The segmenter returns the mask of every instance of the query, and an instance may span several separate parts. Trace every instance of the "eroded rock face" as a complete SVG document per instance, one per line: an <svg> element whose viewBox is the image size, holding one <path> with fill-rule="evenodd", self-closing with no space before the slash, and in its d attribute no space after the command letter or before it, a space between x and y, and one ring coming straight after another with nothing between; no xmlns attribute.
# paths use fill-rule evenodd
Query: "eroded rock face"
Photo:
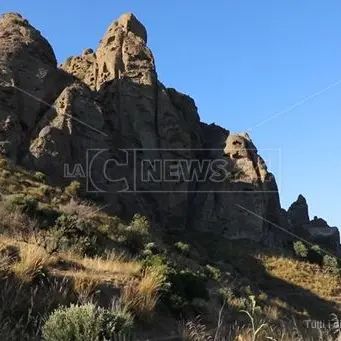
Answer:
<svg viewBox="0 0 341 341"><path fill-rule="evenodd" d="M227 179L223 182L219 181L215 183L212 181L200 184L198 188L199 192L213 190L212 193L197 194L196 199L196 207L204 207L197 214L195 218L195 223L201 230L212 231L218 231L229 239L251 239L255 241L259 241L274 242L273 233L270 222L276 224L280 223L280 206L277 186L274 177L268 172L264 163L247 134L227 134L224 147L220 159L226 160Z"/></svg>
<svg viewBox="0 0 341 341"><path fill-rule="evenodd" d="M64 184L71 180L64 177L65 165L71 170L79 164L86 173L87 189L99 192L107 199L113 212L129 216L137 212L147 215L155 225L167 228L191 228L203 231L210 231L232 239L249 239L275 244L278 231L273 229L271 223L279 224L284 216L281 212L276 182L247 134L232 134L227 130L216 125L201 123L196 105L192 98L162 84L158 79L153 55L147 46L147 31L132 13L127 13L111 24L103 37L97 50L87 49L79 56L71 57L58 68L53 51L48 42L27 21L16 14L6 14L0 22L1 68L0 102L0 152L30 167L46 173L53 182ZM288 214L296 224L306 222L306 216L297 204ZM171 161L172 165L164 165L165 160Z"/></svg>
<svg viewBox="0 0 341 341"><path fill-rule="evenodd" d="M64 165L71 165L80 164L84 170L87 168L86 161L86 151L90 149L104 149L108 146L105 142L106 137L103 132L104 125L104 121L100 106L95 102L94 95L83 83L76 82L65 88L53 105L45 114L32 135L32 139L27 157L27 162L33 163L33 168L41 170L50 175L53 180L57 182L64 176ZM98 176L94 175L97 180Z"/></svg>
<svg viewBox="0 0 341 341"><path fill-rule="evenodd" d="M293 226L298 227L303 225L309 223L309 221L308 206L305 198L301 195L299 195L297 200L289 207L288 212L288 217L290 222Z"/></svg>
<svg viewBox="0 0 341 341"><path fill-rule="evenodd" d="M0 21L0 44L1 48L0 63L0 152L16 160L21 157L20 152L26 152L30 134L34 129L41 116L54 101L66 84L68 77L59 71L54 53L48 42L42 37L40 33L18 14L14 13L9 13L4 15Z"/></svg>
<svg viewBox="0 0 341 341"><path fill-rule="evenodd" d="M125 14L110 26L102 39L98 51L85 53L79 57L74 57L62 65L63 70L71 73L97 92L97 97L102 109L106 125L104 129L108 135L108 146L112 157L122 163L126 162L126 157L134 158L133 165L123 172L127 178L129 189L143 191L137 203L132 203L129 195L122 194L113 199L113 205L128 207L131 212L141 209L150 214L154 211L163 212L158 215L166 221L185 227L188 202L187 190L190 184L184 181L153 183L143 181L142 177L132 178L134 168L143 171L143 162L148 162L152 165L163 159L189 159L196 156L190 149L200 147L200 137L199 116L193 100L173 89L168 89L158 81L153 55L146 45L147 39L146 31L142 24L131 14ZM120 156L118 149L135 149L136 152L130 151L128 156ZM113 164L110 173L114 178L121 170ZM148 191L156 191L162 193L149 195ZM153 201L152 207L147 203Z"/></svg>

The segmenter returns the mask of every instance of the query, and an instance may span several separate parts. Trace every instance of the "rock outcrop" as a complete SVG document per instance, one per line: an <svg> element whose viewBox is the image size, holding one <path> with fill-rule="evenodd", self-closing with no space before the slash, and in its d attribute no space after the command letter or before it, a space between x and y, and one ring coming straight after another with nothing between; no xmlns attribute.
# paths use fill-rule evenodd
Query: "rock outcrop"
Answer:
<svg viewBox="0 0 341 341"><path fill-rule="evenodd" d="M19 14L6 14L0 21L0 44L2 48L0 59L0 152L19 163L46 173L51 181L61 184L69 183L71 178L65 177L65 168L83 170L78 174L86 186L86 190L106 197L113 212L129 215L139 212L146 215L158 226L169 228L190 228L213 232L232 239L250 239L272 244L278 241L273 225L289 220L288 226L300 226L307 223L307 215L302 199L286 214L281 209L275 178L268 170L248 134L232 134L227 130L214 124L208 125L201 122L194 100L188 96L163 85L158 78L153 55L147 46L147 31L132 13L127 13L111 24L101 41L97 50L87 49L79 56L71 57L58 68L51 45Z"/></svg>
<svg viewBox="0 0 341 341"><path fill-rule="evenodd" d="M288 211L288 215L289 223L295 227L296 228L298 228L303 225L309 223L309 219L308 206L305 198L301 195L299 195L297 200L289 207Z"/></svg>
<svg viewBox="0 0 341 341"><path fill-rule="evenodd" d="M327 222L323 219L315 216L313 220L310 220L308 211L308 205L306 199L301 195L299 195L297 200L289 207L287 214L288 227L294 234L304 238L310 242L325 248L339 255L341 254L340 239L339 231L337 227L330 227Z"/></svg>
<svg viewBox="0 0 341 341"><path fill-rule="evenodd" d="M48 108L56 99L65 86L69 77L57 69L57 62L53 50L48 42L42 37L40 33L18 14L14 13L8 13L3 16L0 22L0 44L1 48L0 61L0 152L16 160L21 158L21 154L27 152L31 135L41 117Z"/></svg>

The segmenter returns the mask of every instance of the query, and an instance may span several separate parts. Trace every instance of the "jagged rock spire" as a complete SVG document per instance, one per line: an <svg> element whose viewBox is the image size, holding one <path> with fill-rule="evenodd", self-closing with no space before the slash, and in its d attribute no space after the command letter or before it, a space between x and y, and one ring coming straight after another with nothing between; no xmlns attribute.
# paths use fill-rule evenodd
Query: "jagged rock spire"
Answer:
<svg viewBox="0 0 341 341"><path fill-rule="evenodd" d="M288 217L292 225L296 227L300 227L304 225L305 224L309 224L309 218L308 207L307 202L303 195L300 194L295 202L289 207L288 212Z"/></svg>

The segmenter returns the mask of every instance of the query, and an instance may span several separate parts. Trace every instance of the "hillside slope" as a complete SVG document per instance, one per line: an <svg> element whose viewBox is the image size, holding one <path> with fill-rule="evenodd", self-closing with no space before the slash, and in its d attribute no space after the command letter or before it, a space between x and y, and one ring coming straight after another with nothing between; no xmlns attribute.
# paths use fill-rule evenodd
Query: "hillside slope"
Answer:
<svg viewBox="0 0 341 341"><path fill-rule="evenodd" d="M98 204L83 201L80 183L74 182L65 189L48 185L44 173L30 173L2 159L0 182L2 197L0 204L1 225L0 236L0 284L1 288L0 313L0 335L2 340L40 340L41 328L49 314L61 305L94 303L134 321L133 330L136 338L161 340L166 337L181 339L181 334L191 326L200 329L206 324L211 333L217 332L217 319L221 316L224 328L218 327L219 332L243 335L247 339L253 333L246 327L250 321L240 312L244 309L251 311L253 299L257 304L255 319L266 321L268 327L264 331L266 336L283 334L290 340L294 321L303 335L309 334L311 338L317 330L308 329L305 321L327 321L331 312L339 314L339 307L335 300L340 294L340 270L296 255L291 251L264 247L254 242L239 241L217 238L215 234L208 232L184 232L153 229L146 219L137 215L129 222L103 212ZM201 322L185 324L201 315Z"/></svg>

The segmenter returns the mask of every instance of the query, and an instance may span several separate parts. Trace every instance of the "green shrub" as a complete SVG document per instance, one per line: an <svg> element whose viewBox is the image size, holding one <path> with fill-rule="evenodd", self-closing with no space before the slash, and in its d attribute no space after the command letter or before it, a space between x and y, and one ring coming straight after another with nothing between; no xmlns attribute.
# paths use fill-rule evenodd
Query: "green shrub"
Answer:
<svg viewBox="0 0 341 341"><path fill-rule="evenodd" d="M44 183L47 182L47 175L41 172L38 171L34 173L34 177L39 181Z"/></svg>
<svg viewBox="0 0 341 341"><path fill-rule="evenodd" d="M297 242L294 242L293 246L295 253L298 257L305 258L306 258L308 254L308 250L306 246L300 241L295 241Z"/></svg>
<svg viewBox="0 0 341 341"><path fill-rule="evenodd" d="M179 241L174 244L175 248L183 254L187 256L189 254L190 250L190 246L187 244L180 241Z"/></svg>
<svg viewBox="0 0 341 341"><path fill-rule="evenodd" d="M188 300L176 293L173 293L171 292L169 293L163 297L163 301L169 309L173 311L173 312L180 313L185 310L186 307L189 307L190 303Z"/></svg>
<svg viewBox="0 0 341 341"><path fill-rule="evenodd" d="M32 197L28 195L22 194L12 194L7 197L7 205L8 205L10 209L18 209L22 212L27 214L31 216L35 214L37 211L38 205L38 201Z"/></svg>
<svg viewBox="0 0 341 341"><path fill-rule="evenodd" d="M327 270L334 274L339 274L340 272L340 270L337 258L328 255L324 255L323 258L323 267Z"/></svg>
<svg viewBox="0 0 341 341"><path fill-rule="evenodd" d="M129 226L125 226L121 224L119 234L119 241L123 243L127 247L129 248L132 253L137 253L143 250L146 243L150 242L151 236L149 231L150 225L146 218L136 214L133 218Z"/></svg>
<svg viewBox="0 0 341 341"><path fill-rule="evenodd" d="M173 268L168 275L168 279L170 283L170 288L168 298L173 297L177 298L177 300L183 304L191 301L196 298L200 298L206 300L209 298L208 291L206 285L207 279L203 274L199 272L195 273L188 269L184 270L178 270Z"/></svg>
<svg viewBox="0 0 341 341"><path fill-rule="evenodd" d="M82 306L72 305L69 307L63 307L56 310L52 313L46 322L43 327L43 336L45 341L100 341L99 337L101 329L101 315L96 307L92 304L87 304Z"/></svg>
<svg viewBox="0 0 341 341"><path fill-rule="evenodd" d="M54 225L57 219L57 218L61 216L61 212L54 209L51 205L39 202L38 207L36 212L36 216L39 220L40 224L41 227L46 228L46 227Z"/></svg>
<svg viewBox="0 0 341 341"><path fill-rule="evenodd" d="M208 302L204 300L199 298L196 298L191 301L191 308L198 314L203 314L208 311L209 307Z"/></svg>
<svg viewBox="0 0 341 341"><path fill-rule="evenodd" d="M165 255L157 254L159 255L151 255L145 258L143 262L145 268L148 268L155 272L159 273L165 279L162 291L162 295L161 297L164 303L171 309L176 312L180 312L183 308L187 306L196 298L207 300L209 297L206 285L207 283L207 276L201 272L194 272L189 269L184 270L179 268L174 264L167 260Z"/></svg>
<svg viewBox="0 0 341 341"><path fill-rule="evenodd" d="M145 245L145 251L150 251L151 254L157 254L159 251L159 249L155 242L150 242Z"/></svg>
<svg viewBox="0 0 341 341"><path fill-rule="evenodd" d="M174 271L170 264L163 255L151 255L147 257L146 258L143 262L144 267L149 269L160 274L164 279L165 277L165 282L167 282L167 280L172 271Z"/></svg>
<svg viewBox="0 0 341 341"><path fill-rule="evenodd" d="M109 310L103 309L100 310L101 315L100 336L100 340L115 340L118 333L125 335L131 335L133 328L133 318L131 314L127 309L118 306L113 309Z"/></svg>
<svg viewBox="0 0 341 341"><path fill-rule="evenodd" d="M162 299L165 304L173 311L176 313L181 313L186 307L190 307L193 301L198 299L207 300L209 299L208 291L206 285L206 281L199 275L195 274L188 270L184 270L179 272L175 272L169 275L169 289L163 294Z"/></svg>
<svg viewBox="0 0 341 341"><path fill-rule="evenodd" d="M43 327L43 336L45 341L116 341L118 335L131 335L133 328L133 319L131 314L125 309L123 309L119 306L109 310L97 307L91 303L84 305L72 305L69 307L62 307L54 311L48 318Z"/></svg>
<svg viewBox="0 0 341 341"><path fill-rule="evenodd" d="M1 173L1 177L6 178L8 178L11 174L11 172L9 170L5 169L3 169Z"/></svg>
<svg viewBox="0 0 341 341"><path fill-rule="evenodd" d="M146 259L147 258L153 255L155 255L160 254L160 250L156 243L152 242L148 242L150 243L145 244L144 249L142 252L142 258Z"/></svg>
<svg viewBox="0 0 341 341"><path fill-rule="evenodd" d="M75 215L70 215L62 214L56 221L54 227L49 232L48 238L49 248L61 251L71 250L80 255L84 255L93 256L100 253L101 251L97 243L97 237L93 223L89 220L82 219Z"/></svg>
<svg viewBox="0 0 341 341"><path fill-rule="evenodd" d="M168 261L165 255L157 254L159 255L149 255L143 262L145 268L148 268L161 275L165 279L164 282L161 293L161 298L168 307L175 312L179 312L187 306L189 306L194 299L201 299L206 300L209 298L208 291L206 286L207 282L207 278L205 274L200 272L194 272L189 269L180 269L175 265Z"/></svg>
<svg viewBox="0 0 341 341"><path fill-rule="evenodd" d="M45 196L49 195L50 191L49 187L45 185L41 185L40 187L39 185L38 191L44 196Z"/></svg>
<svg viewBox="0 0 341 341"><path fill-rule="evenodd" d="M142 257L146 257L145 258L153 255L153 254L152 250L148 249L144 249L142 252Z"/></svg>
<svg viewBox="0 0 341 341"><path fill-rule="evenodd" d="M238 311L238 313L241 309L245 309L247 306L247 300L245 296L244 298L244 292L241 296L241 294L237 293L230 287L223 287L218 290L218 296L221 301L221 304L225 303L224 302L228 303L230 307Z"/></svg>
<svg viewBox="0 0 341 341"><path fill-rule="evenodd" d="M78 197L80 193L81 185L78 181L72 181L70 185L65 188L65 193L71 197Z"/></svg>
<svg viewBox="0 0 341 341"><path fill-rule="evenodd" d="M253 290L250 285L248 285L246 286L241 288L241 292L245 295L244 296L250 297L251 296L255 296L255 294Z"/></svg>
<svg viewBox="0 0 341 341"><path fill-rule="evenodd" d="M321 250L319 245L313 245L311 248L311 250L319 254L321 253Z"/></svg>
<svg viewBox="0 0 341 341"><path fill-rule="evenodd" d="M264 292L260 292L257 297L257 300L261 302L264 302L268 300L268 295Z"/></svg>
<svg viewBox="0 0 341 341"><path fill-rule="evenodd" d="M222 276L220 269L219 269L215 267L210 265L206 265L205 270L208 276L212 279L216 281L219 281L221 278L221 274Z"/></svg>
<svg viewBox="0 0 341 341"><path fill-rule="evenodd" d="M1 156L0 159L0 168L4 168L8 166L8 162L7 159L3 158L3 156Z"/></svg>
<svg viewBox="0 0 341 341"><path fill-rule="evenodd" d="M47 204L39 202L38 200L29 195L21 194L8 195L6 201L6 206L11 210L18 210L23 213L27 214L29 216L38 220L41 228L45 228L54 224L56 220L60 215L60 212L55 210L53 207Z"/></svg>

